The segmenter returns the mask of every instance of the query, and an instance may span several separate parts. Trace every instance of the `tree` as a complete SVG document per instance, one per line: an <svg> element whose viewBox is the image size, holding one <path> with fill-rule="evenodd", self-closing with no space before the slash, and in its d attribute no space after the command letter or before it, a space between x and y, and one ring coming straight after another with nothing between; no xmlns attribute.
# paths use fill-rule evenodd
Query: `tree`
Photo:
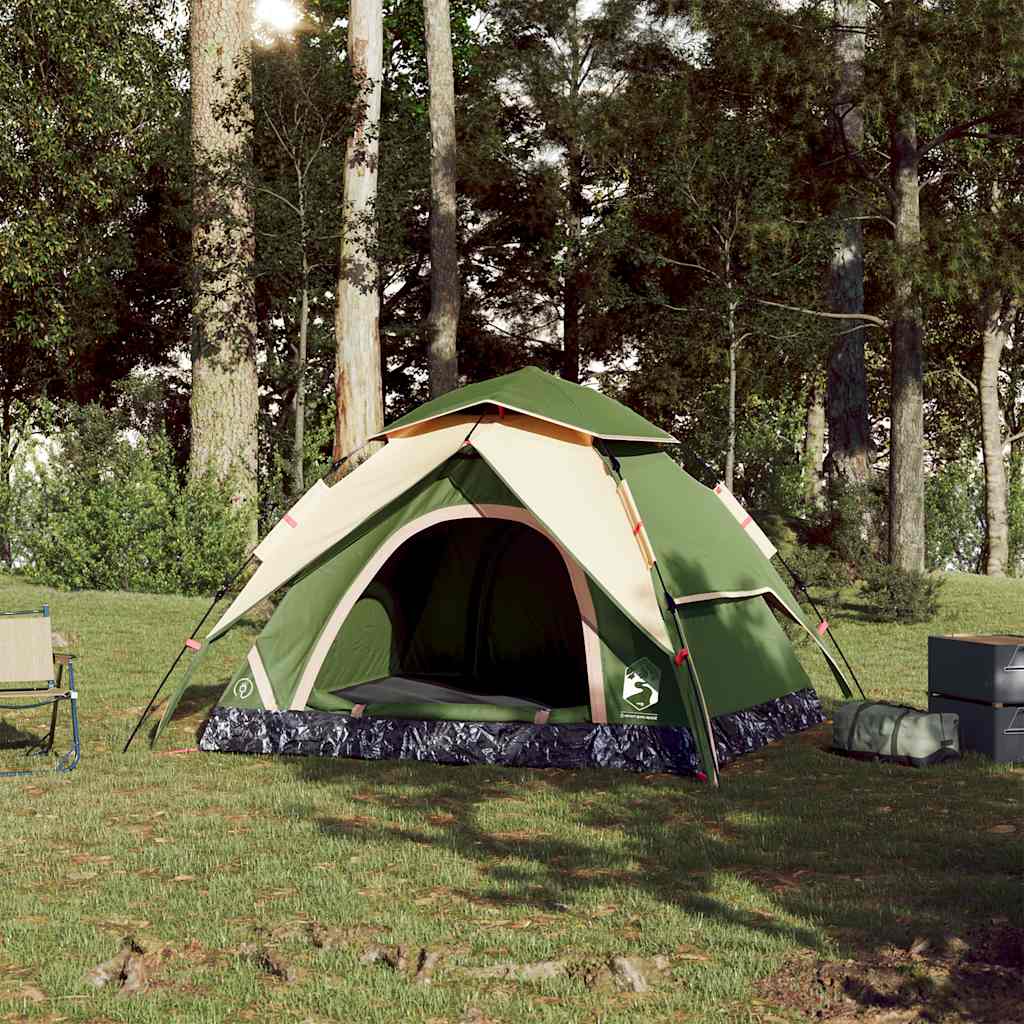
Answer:
<svg viewBox="0 0 1024 1024"><path fill-rule="evenodd" d="M536 303L537 295L528 300L544 316L554 307L561 327L561 376L578 383L586 355L587 290L608 254L588 245L599 222L598 211L610 212L620 179L620 145L629 128L609 115L618 93L630 80L626 58L638 36L639 9L633 0L607 0L599 6L556 0L497 0L489 6L492 17L490 48L503 59L504 91L516 97L535 140L536 182L546 193L535 196L539 214L555 219L546 257L545 303Z"/></svg>
<svg viewBox="0 0 1024 1024"><path fill-rule="evenodd" d="M190 472L194 480L209 474L229 487L233 506L247 510L253 544L257 535L257 446L258 394L255 311L253 286L254 216L251 194L244 184L251 137L251 65L252 8L249 0L193 0L191 23L192 140L195 180L193 208L194 327L193 331Z"/></svg>
<svg viewBox="0 0 1024 1024"><path fill-rule="evenodd" d="M383 427L382 369L379 330L379 266L376 258L375 211L378 173L383 35L381 0L352 0L349 11L348 36L348 57L351 74L360 97L354 127L346 148L343 185L344 199L335 323L336 343L336 419L333 459L338 459L365 445L368 438Z"/></svg>
<svg viewBox="0 0 1024 1024"><path fill-rule="evenodd" d="M165 172L176 163L173 141L181 104L173 84L180 73L179 37L162 25L161 9L145 0L116 0L101 6L86 0L72 0L56 5L33 0L17 0L0 11L0 561L10 561L9 525L16 501L10 478L27 437L63 419L68 401L114 401L114 385L135 367L159 364L180 340L180 274L166 263L161 211L173 189Z"/></svg>
<svg viewBox="0 0 1024 1024"><path fill-rule="evenodd" d="M431 211L430 215L431 285L431 309L428 328L429 340L428 358L431 396L435 397L455 388L459 379L456 344L460 304L456 202L456 155L455 102L451 31L448 0L424 0L427 58L429 73L431 146Z"/></svg>
<svg viewBox="0 0 1024 1024"><path fill-rule="evenodd" d="M862 109L867 0L834 0L835 90L831 114L832 143L841 170L843 195L838 208L839 228L829 273L829 307L833 313L864 313L864 234L860 199L850 183L850 171L862 157L864 142L864 113ZM871 472L871 445L864 357L865 327L860 321L833 321L833 339L829 357L825 400L828 425L828 473L834 485L865 484Z"/></svg>
<svg viewBox="0 0 1024 1024"><path fill-rule="evenodd" d="M313 20L311 11L293 38L279 38L256 50L254 66L255 155L257 255L257 304L266 359L261 369L261 384L282 410L276 421L277 433L290 432L290 443L280 445L288 468L288 492L295 499L305 491L307 382L311 334L317 335L317 323L331 318L324 304L336 287L338 232L337 176L343 160L345 136L351 131L351 87L330 27Z"/></svg>

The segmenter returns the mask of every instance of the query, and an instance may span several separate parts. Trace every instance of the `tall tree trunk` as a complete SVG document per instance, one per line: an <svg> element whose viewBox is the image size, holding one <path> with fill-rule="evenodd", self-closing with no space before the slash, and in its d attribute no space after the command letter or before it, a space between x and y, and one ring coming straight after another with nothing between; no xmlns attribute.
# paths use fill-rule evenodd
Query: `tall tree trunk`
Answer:
<svg viewBox="0 0 1024 1024"><path fill-rule="evenodd" d="M826 417L823 393L824 389L820 378L816 372L811 381L808 392L805 426L803 461L804 483L804 495L807 505L813 508L821 507L822 499L822 483L826 426Z"/></svg>
<svg viewBox="0 0 1024 1024"><path fill-rule="evenodd" d="M890 562L908 570L924 571L925 545L922 314L912 261L916 256L921 236L919 202L920 188L915 114L900 112L891 128L893 207L895 230L896 263L891 341L889 548Z"/></svg>
<svg viewBox="0 0 1024 1024"><path fill-rule="evenodd" d="M291 495L297 499L305 490L304 477L304 435L306 402L305 397L305 378L308 344L309 300L309 266L305 240L305 228L303 224L302 280L295 366L295 387L293 399L293 438L291 468Z"/></svg>
<svg viewBox="0 0 1024 1024"><path fill-rule="evenodd" d="M726 286L728 290L727 307L728 353L728 394L727 417L727 448L725 466L725 485L731 492L734 487L736 448L736 415L737 355L739 344L737 333L736 314L738 302L733 296L733 282L731 276L731 255L727 244L724 255L724 263Z"/></svg>
<svg viewBox="0 0 1024 1024"><path fill-rule="evenodd" d="M250 137L230 127L216 109L227 103L238 116L231 121L250 124L252 6L249 0L193 0L190 31L192 108L191 117L192 149L196 172L192 250L194 281L190 475L195 479L210 472L230 488L232 503L246 514L253 543L257 532L257 446L258 386L255 353L255 307L252 265L255 252L253 207L238 174L250 157Z"/></svg>
<svg viewBox="0 0 1024 1024"><path fill-rule="evenodd" d="M382 0L352 0L349 10L348 55L351 71L360 89L361 112L346 148L344 176L344 207L336 311L336 418L334 454L335 460L364 445L368 437L383 427L382 373L379 328L378 268L373 258L370 237L375 230L373 209L377 191L383 36ZM350 469L369 453L366 447L348 463Z"/></svg>
<svg viewBox="0 0 1024 1024"><path fill-rule="evenodd" d="M864 351L864 327L839 319L834 329L828 367L826 403L828 429L830 477L834 483L866 483L870 474L870 435ZM837 68L837 87L833 105L833 130L837 149L846 154L859 154L864 144L864 117L859 102L864 77L865 27L867 20L867 0L835 0L835 56ZM864 313L864 245L859 203L852 194L847 194L840 205L841 224L831 260L829 282L829 306L834 313Z"/></svg>
<svg viewBox="0 0 1024 1024"><path fill-rule="evenodd" d="M987 305L983 330L983 355L978 387L985 475L986 540L986 575L1001 576L1006 574L1009 551L1008 491L1003 436L999 404L998 377L1002 353L1010 339L1010 327L1014 312L1012 305L1004 300L1004 296L997 293Z"/></svg>
<svg viewBox="0 0 1024 1024"><path fill-rule="evenodd" d="M430 225L431 279L431 308L428 326L429 342L428 354L430 393L435 398L455 388L458 380L457 351L457 335L460 307L460 285L457 248L455 103L449 7L449 0L424 0L430 104L431 150L431 202Z"/></svg>

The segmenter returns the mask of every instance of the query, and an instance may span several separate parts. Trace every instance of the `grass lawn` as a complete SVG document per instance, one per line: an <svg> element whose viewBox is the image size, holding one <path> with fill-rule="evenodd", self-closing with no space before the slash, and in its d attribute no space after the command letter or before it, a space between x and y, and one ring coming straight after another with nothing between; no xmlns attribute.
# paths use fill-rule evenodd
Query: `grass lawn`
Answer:
<svg viewBox="0 0 1024 1024"><path fill-rule="evenodd" d="M144 703L206 604L201 600L129 594L55 593L0 576L0 609L51 605L54 623L79 653L84 760L71 776L0 780L0 1021L221 1021L458 1022L791 1021L817 1019L909 1021L926 1005L933 1021L1022 1020L1021 1004L979 1002L976 969L985 971L986 992L1014 985L1012 946L1022 934L1022 770L970 756L954 767L917 770L854 762L827 753L827 729L792 737L725 769L721 791L671 776L166 753L195 745L195 732L219 691L214 685L194 690L155 755L139 740L127 756L119 751ZM926 636L940 632L1024 632L1024 582L950 576L936 620L922 626L894 627L869 622L852 591L827 611L869 695L925 706ZM132 998L85 984L85 972L115 954L127 934L145 948L150 987ZM643 994L587 985L584 968L614 954L668 958L667 968ZM432 985L415 985L403 972L359 960L373 941L442 953ZM481 977L478 968L551 960L583 966L542 982ZM217 646L207 677L226 679L252 640L243 629ZM798 649L824 699L838 697L830 675L808 645ZM19 726L40 733L43 718L18 717ZM314 921L334 938L311 942ZM1 768L20 756L7 750Z"/></svg>

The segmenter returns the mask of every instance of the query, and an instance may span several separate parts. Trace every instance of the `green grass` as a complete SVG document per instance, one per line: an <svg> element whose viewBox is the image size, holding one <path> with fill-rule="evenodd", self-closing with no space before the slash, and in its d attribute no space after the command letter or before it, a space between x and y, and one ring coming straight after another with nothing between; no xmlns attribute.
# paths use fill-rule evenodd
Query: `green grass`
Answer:
<svg viewBox="0 0 1024 1024"><path fill-rule="evenodd" d="M764 1019L752 987L797 950L828 958L860 955L922 936L938 941L1001 920L1021 923L1021 771L970 756L956 766L919 771L847 761L825 751L823 732L791 738L726 769L719 793L685 779L606 772L531 771L331 760L152 753L142 741L122 756L124 738L181 642L205 607L204 601L130 594L54 593L0 576L0 609L51 603L56 629L71 634L79 656L84 761L71 776L0 780L0 1021L231 1021L446 1022L456 1024L473 1005L494 1022L643 1021L731 1022ZM869 694L924 706L927 634L941 632L1023 630L1024 583L954 576L946 583L939 617L923 626L895 627L870 623L852 593L828 613ZM580 959L614 953L673 956L672 975L643 996L594 992L569 979L533 984L465 979L452 968L559 958ZM114 953L128 932L165 951L151 990L130 1000L84 986L83 972ZM384 967L357 963L369 940L442 948L446 954L432 987L418 987ZM195 746L195 730L218 692L210 686L189 702L160 745L165 750ZM253 942L266 945L301 972L292 985L270 977L237 951ZM350 942L324 951L310 945L301 928L309 920L349 931ZM213 652L215 677L226 678L252 639L241 632ZM798 648L823 696L836 696L831 677L806 644Z"/></svg>

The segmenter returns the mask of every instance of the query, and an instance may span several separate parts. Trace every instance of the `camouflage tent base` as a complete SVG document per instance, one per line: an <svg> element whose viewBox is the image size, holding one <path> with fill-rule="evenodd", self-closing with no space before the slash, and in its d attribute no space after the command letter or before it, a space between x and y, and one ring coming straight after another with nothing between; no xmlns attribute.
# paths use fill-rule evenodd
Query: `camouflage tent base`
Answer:
<svg viewBox="0 0 1024 1024"><path fill-rule="evenodd" d="M495 764L513 767L606 768L691 775L699 770L697 750L689 728L607 724L536 725L528 723L444 721L346 717L327 712L305 711L269 712L265 710L220 706L213 711L200 741L200 749L210 752L414 760L442 764ZM713 719L713 730L721 765L788 735L826 720L814 689L807 688L753 707Z"/></svg>

